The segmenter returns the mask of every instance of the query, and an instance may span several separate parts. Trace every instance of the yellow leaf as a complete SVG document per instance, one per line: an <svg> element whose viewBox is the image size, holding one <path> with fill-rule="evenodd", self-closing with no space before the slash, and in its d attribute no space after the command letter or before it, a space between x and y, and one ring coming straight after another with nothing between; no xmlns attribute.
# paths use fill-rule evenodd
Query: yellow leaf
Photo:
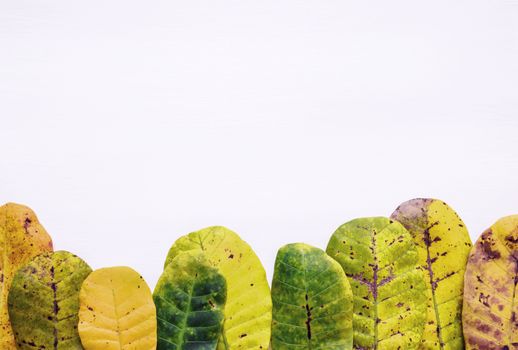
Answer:
<svg viewBox="0 0 518 350"><path fill-rule="evenodd" d="M403 203L394 212L391 217L404 225L411 235L418 251L419 257L419 264L426 275L427 318L421 344L420 349L460 350L464 348L461 319L464 278L464 273L468 255L472 246L468 232L463 222L454 210L444 202L436 199L418 198Z"/></svg>
<svg viewBox="0 0 518 350"><path fill-rule="evenodd" d="M267 280L265 271L259 259L249 245L245 242L234 232L224 227L215 226L193 232L178 239L171 248L166 260L166 266L180 253L188 251L202 251L210 265L216 267L225 278L227 283L227 297L224 311L225 317L223 328L223 335L218 344L218 350L235 349L262 349L267 350L270 342L272 314L272 305L269 286Z"/></svg>
<svg viewBox="0 0 518 350"><path fill-rule="evenodd" d="M50 237L38 220L34 212L26 206L13 203L8 203L0 207L0 301L0 349L5 350L12 350L16 349L12 330L9 319L7 299L14 275L19 268L27 263L34 257L44 252L50 252L53 250L52 241Z"/></svg>
<svg viewBox="0 0 518 350"><path fill-rule="evenodd" d="M512 215L501 219L483 233L476 243L470 254L465 275L463 314L463 328L466 345L466 349L492 350L503 349L514 350L518 348L518 215Z"/></svg>
<svg viewBox="0 0 518 350"><path fill-rule="evenodd" d="M112 267L97 270L90 274L83 284L80 293L80 303L78 331L84 348L88 350L155 350L157 342L156 312L150 290L144 279L135 271L128 267Z"/></svg>

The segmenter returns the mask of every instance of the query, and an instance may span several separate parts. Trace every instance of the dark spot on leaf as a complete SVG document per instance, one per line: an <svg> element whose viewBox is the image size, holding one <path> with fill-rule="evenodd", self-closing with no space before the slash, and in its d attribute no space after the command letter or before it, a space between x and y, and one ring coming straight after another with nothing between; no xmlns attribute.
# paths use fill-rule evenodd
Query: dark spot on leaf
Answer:
<svg viewBox="0 0 518 350"><path fill-rule="evenodd" d="M482 251L484 255L488 260L501 258L501 253L493 249L494 242L493 244L492 239L490 236L493 233L489 230L486 234L481 237L481 243Z"/></svg>
<svg viewBox="0 0 518 350"><path fill-rule="evenodd" d="M490 295L484 295L484 293L480 293L479 298L479 302L481 302L484 306L489 307L490 307L489 302Z"/></svg>
<svg viewBox="0 0 518 350"><path fill-rule="evenodd" d="M26 218L24 222L24 225L23 226L26 234L28 234L28 229L32 221L31 222L30 218Z"/></svg>

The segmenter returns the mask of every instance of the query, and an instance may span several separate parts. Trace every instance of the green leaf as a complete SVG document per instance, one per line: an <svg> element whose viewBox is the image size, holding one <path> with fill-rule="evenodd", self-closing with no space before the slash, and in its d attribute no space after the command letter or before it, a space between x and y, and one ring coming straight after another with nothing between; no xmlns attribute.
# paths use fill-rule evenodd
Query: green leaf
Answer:
<svg viewBox="0 0 518 350"><path fill-rule="evenodd" d="M71 350L82 349L77 329L79 304L79 292L83 281L91 272L90 267L78 257L66 251L60 251L53 253L48 253L38 256L16 273L9 295L9 313L18 349L42 349Z"/></svg>
<svg viewBox="0 0 518 350"><path fill-rule="evenodd" d="M272 349L277 350L310 349L330 349L343 350L352 349L353 339L352 324L353 298L350 285L340 265L320 249L305 244L297 243L284 246L278 251L272 285L273 316L272 331Z"/></svg>
<svg viewBox="0 0 518 350"><path fill-rule="evenodd" d="M463 311L463 328L466 345L466 349L493 350L518 350L518 214L500 219L480 236L470 254L465 274L465 281Z"/></svg>
<svg viewBox="0 0 518 350"><path fill-rule="evenodd" d="M224 277L214 268L207 265L201 254L184 253L179 255L168 264L158 282L153 294L153 298L156 304L158 333L158 350L186 350L190 349L207 350L216 349L221 332L224 317L223 313L226 297L226 283Z"/></svg>
<svg viewBox="0 0 518 350"><path fill-rule="evenodd" d="M442 349L455 350L464 348L464 342L462 332L462 301L464 281L464 273L467 260L472 245L467 229L458 215L443 201L432 199L414 199L401 204L390 217L404 224L411 235L419 253L419 264L424 272L427 286L427 319L421 345L421 349Z"/></svg>
<svg viewBox="0 0 518 350"><path fill-rule="evenodd" d="M225 306L225 317L223 334L218 345L218 350L236 349L240 350L253 349L268 349L271 335L272 308L270 291L265 271L259 259L249 245L245 242L234 232L224 227L215 226L193 232L178 239L170 249L165 266L179 254L186 251L197 252L202 252L210 265L216 268L225 278L227 285L227 300Z"/></svg>
<svg viewBox="0 0 518 350"><path fill-rule="evenodd" d="M349 279L354 297L354 314L353 323L355 348L368 349L416 349L419 345L423 331L426 314L426 287L423 273L418 267L418 256L416 248L409 233L400 223L383 217L355 219L339 227L332 236L327 248L327 253L340 263Z"/></svg>
<svg viewBox="0 0 518 350"><path fill-rule="evenodd" d="M12 203L8 203L0 207L0 308L0 349L5 350L15 350L16 348L14 337L9 319L8 308L8 294L14 275L18 269L26 264L34 257L45 252L49 252L53 250L52 240L44 228L40 223L35 213L29 208L23 205Z"/></svg>

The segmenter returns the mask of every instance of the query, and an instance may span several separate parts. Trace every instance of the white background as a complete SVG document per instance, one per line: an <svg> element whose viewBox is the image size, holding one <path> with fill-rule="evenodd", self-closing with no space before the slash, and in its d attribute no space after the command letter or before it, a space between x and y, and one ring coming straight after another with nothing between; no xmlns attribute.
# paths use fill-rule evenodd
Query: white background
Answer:
<svg viewBox="0 0 518 350"><path fill-rule="evenodd" d="M32 207L53 238L56 248L73 251L95 267L129 264L143 274L153 288L169 247L180 235L214 224L229 226L250 243L264 263L270 279L277 249L287 242L302 241L324 248L334 228L355 217L389 215L398 204L413 197L430 196L445 200L460 213L474 238L501 216L518 212L518 1L285 1L273 0L251 1L19 1L0 0L0 201L22 202Z"/></svg>

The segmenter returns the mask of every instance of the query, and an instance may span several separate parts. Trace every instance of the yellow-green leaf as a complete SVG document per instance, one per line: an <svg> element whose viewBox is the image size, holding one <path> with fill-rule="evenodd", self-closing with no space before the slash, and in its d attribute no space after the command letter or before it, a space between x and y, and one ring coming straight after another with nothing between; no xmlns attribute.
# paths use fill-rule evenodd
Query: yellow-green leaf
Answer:
<svg viewBox="0 0 518 350"><path fill-rule="evenodd" d="M480 236L469 256L465 277L463 312L463 326L466 349L489 350L518 350L518 214L500 219Z"/></svg>
<svg viewBox="0 0 518 350"><path fill-rule="evenodd" d="M358 349L376 349L380 350L405 349L415 349L419 346L426 316L426 302L424 274L419 268L417 250L409 233L399 222L382 217L355 219L339 227L332 236L327 247L327 253L340 263L349 279L354 298L354 316L353 320L354 340L354 347Z"/></svg>
<svg viewBox="0 0 518 350"><path fill-rule="evenodd" d="M216 268L209 266L203 257L203 253L195 252L186 252L177 256L171 263L167 265L156 286L153 295L157 309L158 331L158 343L157 350L216 350L221 334L224 317L223 309L226 299L226 281Z"/></svg>
<svg viewBox="0 0 518 350"><path fill-rule="evenodd" d="M8 294L14 275L19 268L27 263L34 257L44 252L49 252L53 250L52 241L50 237L39 221L34 212L26 206L13 203L8 203L0 207L0 316L0 349L5 350L15 350L15 342L9 318L8 309Z"/></svg>
<svg viewBox="0 0 518 350"><path fill-rule="evenodd" d="M83 283L80 293L80 302L78 331L84 348L88 350L156 350L157 339L156 312L150 289L144 279L134 270L128 267L112 267L97 270L91 273Z"/></svg>
<svg viewBox="0 0 518 350"><path fill-rule="evenodd" d="M14 278L8 299L9 307L9 313L18 349L27 350L42 349L65 350L83 350L77 329L79 305L79 291L84 280L91 271L90 267L78 257L66 251L58 251L53 253L47 253L37 256L26 265L18 270Z"/></svg>
<svg viewBox="0 0 518 350"><path fill-rule="evenodd" d="M171 248L166 259L166 266L180 253L188 251L202 251L210 265L216 267L225 278L227 285L227 297L224 311L225 315L223 334L218 344L218 349L222 350L229 349L268 349L271 334L272 306L270 292L264 268L259 259L250 246L235 233L225 227L215 226L193 232L178 239Z"/></svg>
<svg viewBox="0 0 518 350"><path fill-rule="evenodd" d="M421 345L421 349L439 349L456 350L463 349L464 345L462 330L462 302L465 266L472 244L467 230L463 222L454 210L442 201L434 199L423 199L419 198L405 202L398 207L391 217L404 225L412 236L419 254L419 263L425 273L427 286L427 319Z"/></svg>
<svg viewBox="0 0 518 350"><path fill-rule="evenodd" d="M347 278L339 264L320 249L301 243L285 245L278 251L272 285L273 316L272 331L272 350L308 350L312 349L339 350L345 350L352 349L353 339L352 319L353 315L353 298L351 288Z"/></svg>

